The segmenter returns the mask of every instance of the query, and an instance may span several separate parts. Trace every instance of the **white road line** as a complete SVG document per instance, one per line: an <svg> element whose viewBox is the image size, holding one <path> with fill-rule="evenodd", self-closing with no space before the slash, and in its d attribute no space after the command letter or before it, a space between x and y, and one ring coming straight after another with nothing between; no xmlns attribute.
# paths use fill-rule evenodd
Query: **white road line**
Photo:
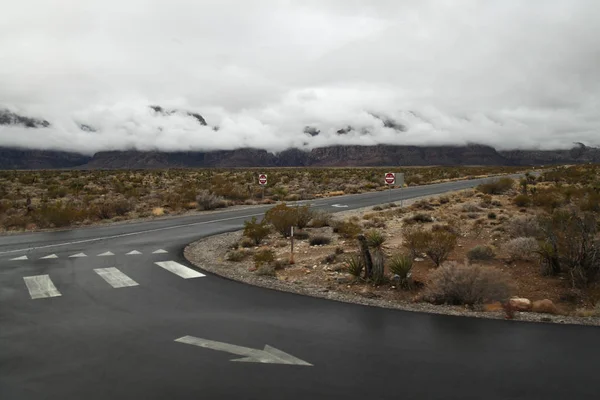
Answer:
<svg viewBox="0 0 600 400"><path fill-rule="evenodd" d="M155 264L185 279L195 278L200 277L205 277L205 275L199 272L178 263L173 261L166 261L164 262L155 262Z"/></svg>
<svg viewBox="0 0 600 400"><path fill-rule="evenodd" d="M59 257L55 254L53 254L39 258L42 259L56 259Z"/></svg>
<svg viewBox="0 0 600 400"><path fill-rule="evenodd" d="M164 254L168 253L168 251L161 249L155 251L151 254Z"/></svg>
<svg viewBox="0 0 600 400"><path fill-rule="evenodd" d="M215 220L192 223L167 227L153 229L142 231L132 232L124 234L115 235L86 239L77 241L60 243L36 247L32 247L19 249L0 252L0 255L23 252L27 251L72 245L77 244L87 243L124 237L133 236L162 231L182 228L194 226L202 225L239 219L246 219L255 216L261 216L265 213L260 213L248 215L225 218Z"/></svg>
<svg viewBox="0 0 600 400"><path fill-rule="evenodd" d="M49 276L50 275L39 275L37 276L31 276L23 278L32 299L37 299L44 298L61 296L61 294L54 285Z"/></svg>
<svg viewBox="0 0 600 400"><path fill-rule="evenodd" d="M136 250L134 250L128 253L125 254L127 255L141 255L142 253Z"/></svg>
<svg viewBox="0 0 600 400"><path fill-rule="evenodd" d="M17 261L24 260L28 260L28 258L25 254L25 256L22 256L10 259L10 261Z"/></svg>
<svg viewBox="0 0 600 400"><path fill-rule="evenodd" d="M128 287L132 286L136 286L139 284L133 280L116 268L113 267L109 268L94 269L95 272L114 288Z"/></svg>
<svg viewBox="0 0 600 400"><path fill-rule="evenodd" d="M86 257L88 256L84 253L79 253L69 256L69 258L79 258Z"/></svg>
<svg viewBox="0 0 600 400"><path fill-rule="evenodd" d="M114 256L114 253L113 253L109 251L107 251L107 252L99 254L98 253L98 257L109 256Z"/></svg>

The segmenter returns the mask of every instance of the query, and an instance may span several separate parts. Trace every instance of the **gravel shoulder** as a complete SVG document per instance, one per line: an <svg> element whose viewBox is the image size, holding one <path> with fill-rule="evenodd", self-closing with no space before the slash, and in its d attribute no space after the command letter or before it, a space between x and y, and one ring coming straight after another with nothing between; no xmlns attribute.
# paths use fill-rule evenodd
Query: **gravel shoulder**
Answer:
<svg viewBox="0 0 600 400"><path fill-rule="evenodd" d="M260 287L331 300L384 308L416 312L422 312L458 316L497 319L504 319L504 311L493 311L473 310L460 306L436 305L420 302L414 302L410 299L405 300L391 299L386 296L378 296L369 291L364 291L356 293L345 289L351 287L345 282L341 285L332 285L323 279L301 280L290 280L286 278L266 276L259 276L249 267L249 263L243 263L226 261L225 257L232 245L241 239L242 233L238 231L217 235L202 239L187 246L184 251L185 258L196 267L225 278ZM582 317L521 312L516 314L513 321L539 322L551 323L587 325L600 326L600 318L594 317ZM349 215L356 215L361 210L356 210L345 213ZM316 278L317 274L310 270L304 271Z"/></svg>

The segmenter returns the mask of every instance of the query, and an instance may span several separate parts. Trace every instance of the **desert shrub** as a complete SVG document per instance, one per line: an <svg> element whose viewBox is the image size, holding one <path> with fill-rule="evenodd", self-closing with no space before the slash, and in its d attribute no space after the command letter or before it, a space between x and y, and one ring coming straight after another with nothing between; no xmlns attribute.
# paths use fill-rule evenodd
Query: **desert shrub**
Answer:
<svg viewBox="0 0 600 400"><path fill-rule="evenodd" d="M16 214L14 215L6 216L4 219L0 220L0 225L9 230L12 229L25 229L28 223L28 218L23 215Z"/></svg>
<svg viewBox="0 0 600 400"><path fill-rule="evenodd" d="M404 240L403 242L403 246L410 251L413 257L419 256L425 251L428 246L431 239L432 233L425 230L419 227L405 227L403 231Z"/></svg>
<svg viewBox="0 0 600 400"><path fill-rule="evenodd" d="M310 222L310 226L315 228L319 228L329 226L331 223L331 218L332 220L331 214L324 211L315 211L312 216L312 220Z"/></svg>
<svg viewBox="0 0 600 400"><path fill-rule="evenodd" d="M390 258L388 265L390 272L396 276L397 283L398 287L409 288L411 287L411 272L413 265L413 258L409 255L400 254L396 254Z"/></svg>
<svg viewBox="0 0 600 400"><path fill-rule="evenodd" d="M418 213L410 217L408 217L404 219L405 222L410 224L411 223L426 223L433 222L433 218L428 214L422 213Z"/></svg>
<svg viewBox="0 0 600 400"><path fill-rule="evenodd" d="M270 277L276 276L275 267L272 265L260 265L261 266L258 266L256 272L255 270L256 275L263 276L272 276Z"/></svg>
<svg viewBox="0 0 600 400"><path fill-rule="evenodd" d="M243 235L248 238L252 240L255 245L259 245L270 233L270 228L265 219L261 220L261 222L257 222L257 217L252 217L251 221L245 221Z"/></svg>
<svg viewBox="0 0 600 400"><path fill-rule="evenodd" d="M449 203L450 199L448 196L440 196L438 199L440 203L441 204L445 204Z"/></svg>
<svg viewBox="0 0 600 400"><path fill-rule="evenodd" d="M482 211L481 208L477 205L473 203L464 203L461 208L463 212L478 212Z"/></svg>
<svg viewBox="0 0 600 400"><path fill-rule="evenodd" d="M532 201L530 197L524 194L518 194L513 200L515 205L519 207L527 207L531 205Z"/></svg>
<svg viewBox="0 0 600 400"><path fill-rule="evenodd" d="M497 218L497 214L494 212L489 212L487 215L488 219L495 219Z"/></svg>
<svg viewBox="0 0 600 400"><path fill-rule="evenodd" d="M444 262L457 245L457 235L444 231L438 231L430 233L429 240L425 249L425 254L433 261L436 266L440 266L442 262Z"/></svg>
<svg viewBox="0 0 600 400"><path fill-rule="evenodd" d="M277 232L279 232L282 236L288 238L291 234L291 227L295 225L297 221L297 214L295 208L289 207L284 203L281 204L276 206L267 211L265 215L265 220L273 226Z"/></svg>
<svg viewBox="0 0 600 400"><path fill-rule="evenodd" d="M569 210L556 210L551 215L540 217L541 240L538 252L540 256L543 273L552 274L557 274L561 272L567 272L573 287L586 287L597 280L600 272L600 241L597 236L598 230L598 222L592 213L581 213L574 209Z"/></svg>
<svg viewBox="0 0 600 400"><path fill-rule="evenodd" d="M335 254L340 255L344 253L344 249L341 247L336 247L335 252Z"/></svg>
<svg viewBox="0 0 600 400"><path fill-rule="evenodd" d="M424 210L429 211L434 210L434 208L430 203L428 200L419 200L412 205L411 208L417 210Z"/></svg>
<svg viewBox="0 0 600 400"><path fill-rule="evenodd" d="M309 242L310 246L325 245L329 244L332 240L328 237L320 235L317 236L314 236L309 239Z"/></svg>
<svg viewBox="0 0 600 400"><path fill-rule="evenodd" d="M347 239L351 239L356 237L362 231L361 227L357 223L350 221L338 221L333 224L333 232L338 234L342 237Z"/></svg>
<svg viewBox="0 0 600 400"><path fill-rule="evenodd" d="M212 193L208 190L201 190L196 197L196 201L199 210L211 210L226 207L225 199L221 196Z"/></svg>
<svg viewBox="0 0 600 400"><path fill-rule="evenodd" d="M498 179L491 182L482 184L477 186L477 190L485 194L496 195L502 194L506 192L512 188L514 184L514 180L510 178L505 177Z"/></svg>
<svg viewBox="0 0 600 400"><path fill-rule="evenodd" d="M467 253L467 257L469 261L482 260L492 260L495 256L494 250L488 246L484 246L478 245L470 249Z"/></svg>
<svg viewBox="0 0 600 400"><path fill-rule="evenodd" d="M537 253L536 253L539 249L538 241L532 237L517 237L506 242L501 248L507 253L509 260L514 261L518 260L531 261L537 258Z"/></svg>
<svg viewBox="0 0 600 400"><path fill-rule="evenodd" d="M306 206L296 207L296 224L295 224L299 229L303 229L306 227L313 217L313 213L309 205L304 205Z"/></svg>
<svg viewBox="0 0 600 400"><path fill-rule="evenodd" d="M294 233L293 237L298 240L306 240L310 237L309 233L305 231L295 230L294 229Z"/></svg>
<svg viewBox="0 0 600 400"><path fill-rule="evenodd" d="M383 235L381 231L375 230L370 230L372 231L368 231L365 235L367 242L368 246L374 248L380 248L386 240L384 235Z"/></svg>
<svg viewBox="0 0 600 400"><path fill-rule="evenodd" d="M600 212L600 193L588 193L584 198L579 201L579 210L586 212Z"/></svg>
<svg viewBox="0 0 600 400"><path fill-rule="evenodd" d="M422 299L435 304L472 305L497 301L504 302L510 297L510 287L508 277L500 271L492 268L488 268L475 265L461 264L448 262L431 273L430 280Z"/></svg>
<svg viewBox="0 0 600 400"><path fill-rule="evenodd" d="M120 200L112 202L110 201L105 201L96 205L95 212L96 216L100 219L111 219L117 216L123 216L133 209L132 205L129 201L125 200Z"/></svg>
<svg viewBox="0 0 600 400"><path fill-rule="evenodd" d="M242 248L246 248L255 247L256 245L254 240L248 237L244 237L240 240L239 244Z"/></svg>
<svg viewBox="0 0 600 400"><path fill-rule="evenodd" d="M41 206L34 214L34 219L37 225L43 228L50 227L66 227L77 221L84 219L85 215L82 211L69 204L59 202L52 204L48 203Z"/></svg>
<svg viewBox="0 0 600 400"><path fill-rule="evenodd" d="M521 237L538 237L540 234L540 227L537 218L532 216L526 216L524 217L515 217L509 220L505 224L505 228L510 237L514 238Z"/></svg>
<svg viewBox="0 0 600 400"><path fill-rule="evenodd" d="M345 265L347 269L350 274L356 277L359 277L364 267L364 265L361 257L360 257L355 254L354 254L349 257L345 260Z"/></svg>
<svg viewBox="0 0 600 400"><path fill-rule="evenodd" d="M273 251L269 249L262 249L264 250L257 251L254 255L253 260L254 258L255 265L257 268L265 264L269 265L270 264L275 260L275 255Z"/></svg>
<svg viewBox="0 0 600 400"><path fill-rule="evenodd" d="M226 258L228 261L239 262L243 260L246 256L246 253L242 251L240 251L234 250L227 253Z"/></svg>
<svg viewBox="0 0 600 400"><path fill-rule="evenodd" d="M542 192L537 192L533 195L533 199L532 201L535 206L543 208L550 212L558 208L563 204L563 200L559 193L548 191Z"/></svg>
<svg viewBox="0 0 600 400"><path fill-rule="evenodd" d="M384 209L380 206L378 205L376 206L375 206L371 209L374 211L381 211Z"/></svg>

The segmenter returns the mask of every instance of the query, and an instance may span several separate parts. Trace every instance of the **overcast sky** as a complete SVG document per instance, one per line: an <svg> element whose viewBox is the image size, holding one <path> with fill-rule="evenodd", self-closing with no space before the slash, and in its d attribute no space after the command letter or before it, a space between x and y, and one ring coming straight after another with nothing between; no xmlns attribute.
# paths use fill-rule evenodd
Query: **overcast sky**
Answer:
<svg viewBox="0 0 600 400"><path fill-rule="evenodd" d="M251 146L275 151L294 146L308 148L341 143L364 144L462 144L475 141L501 148L565 148L578 141L591 145L600 145L600 1L596 0L334 0L172 0L166 1L118 0L22 0L3 3L0 14L0 107L52 122L52 129L0 128L0 145L75 150L89 153L110 149L210 150ZM182 113L162 117L146 107L152 104L201 113L211 126L220 126L218 133ZM409 127L406 133L387 128L373 114L389 117ZM314 138L302 132L306 125L318 127L322 133ZM334 132L350 124L356 130L341 137ZM96 132L82 132L77 126L82 123L95 127Z"/></svg>

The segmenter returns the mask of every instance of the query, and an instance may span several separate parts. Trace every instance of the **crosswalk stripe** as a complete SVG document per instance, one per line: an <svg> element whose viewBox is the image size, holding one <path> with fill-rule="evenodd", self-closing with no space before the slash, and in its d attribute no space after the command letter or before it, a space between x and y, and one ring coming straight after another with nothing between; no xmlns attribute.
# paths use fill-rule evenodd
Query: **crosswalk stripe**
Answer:
<svg viewBox="0 0 600 400"><path fill-rule="evenodd" d="M160 249L155 251L151 254L164 254L169 253L166 250Z"/></svg>
<svg viewBox="0 0 600 400"><path fill-rule="evenodd" d="M28 257L25 255L24 256L16 257L9 260L11 261L28 260Z"/></svg>
<svg viewBox="0 0 600 400"><path fill-rule="evenodd" d="M164 262L155 262L155 264L170 272L171 272L185 279L204 277L205 275L199 272L178 263L173 261L166 261Z"/></svg>
<svg viewBox="0 0 600 400"><path fill-rule="evenodd" d="M100 256L114 256L114 253L113 253L109 251L107 251L107 252L99 254L97 255Z"/></svg>
<svg viewBox="0 0 600 400"><path fill-rule="evenodd" d="M127 255L141 255L142 253L136 250L134 250L128 253L125 254Z"/></svg>
<svg viewBox="0 0 600 400"><path fill-rule="evenodd" d="M95 272L114 288L120 288L125 287L136 286L139 284L133 280L116 268L112 267L108 268L93 269Z"/></svg>
<svg viewBox="0 0 600 400"><path fill-rule="evenodd" d="M69 256L69 258L77 258L86 257L88 256L84 253L80 253L76 254Z"/></svg>
<svg viewBox="0 0 600 400"><path fill-rule="evenodd" d="M56 259L59 257L55 254L50 254L52 255L48 255L40 258L41 259Z"/></svg>
<svg viewBox="0 0 600 400"><path fill-rule="evenodd" d="M37 276L31 276L23 278L32 299L37 299L44 298L61 296L61 294L54 285L49 276L50 275L39 275Z"/></svg>

